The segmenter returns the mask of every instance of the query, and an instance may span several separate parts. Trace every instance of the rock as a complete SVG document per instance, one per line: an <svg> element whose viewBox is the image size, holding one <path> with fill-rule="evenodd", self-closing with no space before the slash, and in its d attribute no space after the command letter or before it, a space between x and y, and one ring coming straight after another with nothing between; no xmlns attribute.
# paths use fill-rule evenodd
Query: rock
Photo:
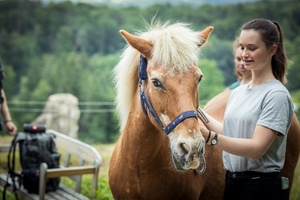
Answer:
<svg viewBox="0 0 300 200"><path fill-rule="evenodd" d="M32 123L34 124L45 124L47 127L47 129L52 129L59 132L64 134L73 138L77 138L78 128L79 130L78 122L80 115L80 111L78 105L78 99L71 94L65 93L56 94L49 96L48 100L42 114Z"/></svg>

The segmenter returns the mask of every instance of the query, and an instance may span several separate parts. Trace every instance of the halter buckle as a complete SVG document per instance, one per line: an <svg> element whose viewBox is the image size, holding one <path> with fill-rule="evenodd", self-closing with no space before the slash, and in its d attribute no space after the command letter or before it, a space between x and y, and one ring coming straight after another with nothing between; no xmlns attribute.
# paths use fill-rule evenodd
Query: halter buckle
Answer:
<svg viewBox="0 0 300 200"><path fill-rule="evenodd" d="M139 87L141 92L144 92L143 85L139 85L141 86Z"/></svg>

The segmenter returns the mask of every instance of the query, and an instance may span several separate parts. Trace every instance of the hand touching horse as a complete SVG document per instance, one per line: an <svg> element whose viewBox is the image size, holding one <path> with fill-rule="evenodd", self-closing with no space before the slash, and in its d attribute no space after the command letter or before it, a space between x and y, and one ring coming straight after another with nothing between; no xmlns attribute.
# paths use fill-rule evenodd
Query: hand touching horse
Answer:
<svg viewBox="0 0 300 200"><path fill-rule="evenodd" d="M153 26L139 37L134 36L124 31L120 31L129 45L124 51L121 60L114 70L115 75L117 95L116 100L121 122L121 134L111 158L109 169L109 182L112 193L115 199L187 199L191 200L222 199L224 188L225 172L222 161L222 152L218 149L208 145L205 150L206 163L203 162L200 164L204 154L204 141L198 126L197 118L190 111L196 111L199 102L197 86L201 80L202 73L196 64L198 50L207 40L213 28L209 27L200 33L193 32L183 24L172 24L174 25ZM300 128L298 120L294 115L291 127L288 133L285 165L282 170L281 175L289 178L291 188L300 150ZM214 98L203 108L207 113L219 121L223 121L224 114L230 91L219 94ZM203 170L206 164L206 171L201 175L194 170L199 167ZM148 100L143 100L144 96ZM172 129L168 131L168 127Z"/></svg>

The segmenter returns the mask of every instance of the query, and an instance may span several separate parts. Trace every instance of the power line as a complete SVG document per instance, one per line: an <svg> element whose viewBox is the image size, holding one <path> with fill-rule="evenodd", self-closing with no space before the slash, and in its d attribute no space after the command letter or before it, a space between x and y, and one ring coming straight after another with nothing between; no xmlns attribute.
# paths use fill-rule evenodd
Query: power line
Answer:
<svg viewBox="0 0 300 200"><path fill-rule="evenodd" d="M45 109L29 108L10 108L9 110L12 112L37 112L42 113L40 112L49 113L57 113L60 111L57 109ZM115 112L115 109L80 109L80 113L104 113Z"/></svg>
<svg viewBox="0 0 300 200"><path fill-rule="evenodd" d="M57 109L35 108L28 108L20 107L22 108L13 107L9 107L10 112L19 112L36 113L40 113L44 112L45 113L57 113L60 111ZM29 105L33 106L42 105L46 105L53 104L51 105L63 104L67 105L68 103L53 102L41 101L8 101L6 102L10 105ZM79 107L80 106L114 106L117 104L114 102L78 102ZM111 113L115 112L115 111L114 107L113 109L79 109L81 114L88 113ZM208 102L208 100L200 100L200 104L204 104Z"/></svg>
<svg viewBox="0 0 300 200"><path fill-rule="evenodd" d="M67 103L52 102L42 101L7 101L8 104L19 105L25 105L23 104L32 105L38 105L55 104L69 104ZM115 105L115 102L78 102L79 107L81 105Z"/></svg>
<svg viewBox="0 0 300 200"><path fill-rule="evenodd" d="M28 105L38 105L55 104L65 104L67 103L52 102L48 102L47 104L47 101L7 101L8 104L19 105L27 104ZM78 102L79 107L81 105L109 105L113 106L111 105L116 105L116 103L114 102ZM201 100L199 101L201 104L206 103L209 101L207 100Z"/></svg>

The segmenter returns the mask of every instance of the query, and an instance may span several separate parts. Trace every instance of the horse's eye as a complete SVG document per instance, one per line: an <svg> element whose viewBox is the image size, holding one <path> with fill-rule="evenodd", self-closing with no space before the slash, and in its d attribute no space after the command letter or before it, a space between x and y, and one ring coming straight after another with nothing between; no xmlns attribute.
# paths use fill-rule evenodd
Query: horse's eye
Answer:
<svg viewBox="0 0 300 200"><path fill-rule="evenodd" d="M201 75L198 81L198 85L201 81L203 76Z"/></svg>
<svg viewBox="0 0 300 200"><path fill-rule="evenodd" d="M154 86L155 87L161 87L161 83L157 80L153 80L152 83Z"/></svg>

